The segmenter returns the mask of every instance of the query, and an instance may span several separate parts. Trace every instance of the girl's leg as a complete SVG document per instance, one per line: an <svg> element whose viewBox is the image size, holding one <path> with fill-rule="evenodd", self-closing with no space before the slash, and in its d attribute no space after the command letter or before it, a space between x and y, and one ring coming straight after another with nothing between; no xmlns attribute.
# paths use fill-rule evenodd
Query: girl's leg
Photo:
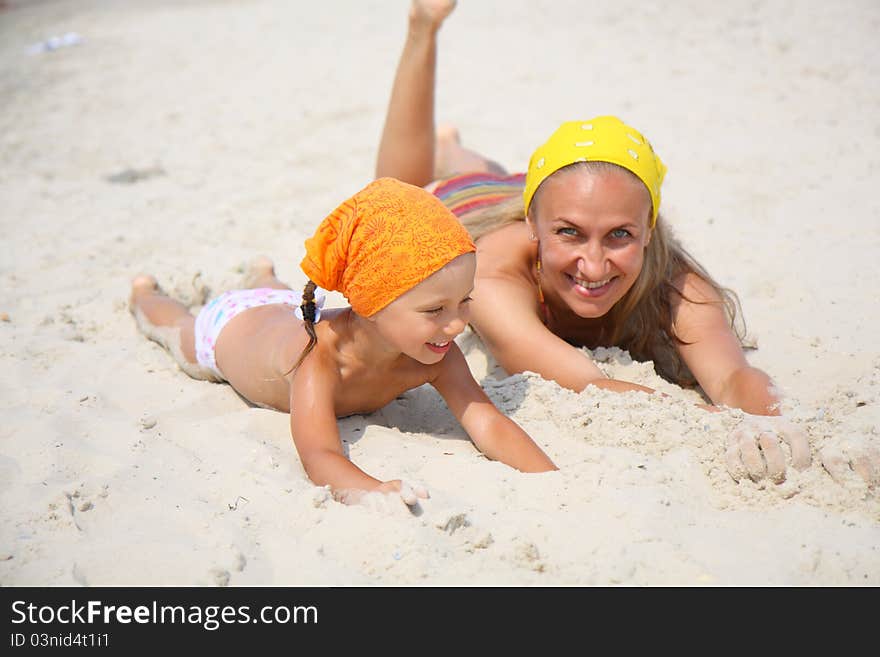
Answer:
<svg viewBox="0 0 880 657"><path fill-rule="evenodd" d="M455 0L413 0L409 14L409 27L403 51L398 64L377 156L376 177L390 176L422 187L434 179L434 101L437 33L444 20L455 7Z"/></svg>
<svg viewBox="0 0 880 657"><path fill-rule="evenodd" d="M291 289L289 285L285 284L276 277L273 261L266 256L262 255L256 257L248 264L243 281L243 287L249 289L262 288L285 289Z"/></svg>
<svg viewBox="0 0 880 657"><path fill-rule="evenodd" d="M132 283L130 302L130 308L141 331L148 337L167 349L184 371L194 378L216 380L216 376L208 370L197 364L194 335L195 319L186 306L164 294L159 288L156 280L153 276L141 274L135 277Z"/></svg>

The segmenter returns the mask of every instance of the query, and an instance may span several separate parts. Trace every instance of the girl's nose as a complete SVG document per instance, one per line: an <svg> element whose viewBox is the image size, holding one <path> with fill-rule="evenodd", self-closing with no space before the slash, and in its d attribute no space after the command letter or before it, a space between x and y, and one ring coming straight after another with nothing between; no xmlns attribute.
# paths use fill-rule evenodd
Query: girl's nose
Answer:
<svg viewBox="0 0 880 657"><path fill-rule="evenodd" d="M459 314L454 317L446 326L444 330L446 334L452 337L455 337L463 332L467 324L466 318Z"/></svg>

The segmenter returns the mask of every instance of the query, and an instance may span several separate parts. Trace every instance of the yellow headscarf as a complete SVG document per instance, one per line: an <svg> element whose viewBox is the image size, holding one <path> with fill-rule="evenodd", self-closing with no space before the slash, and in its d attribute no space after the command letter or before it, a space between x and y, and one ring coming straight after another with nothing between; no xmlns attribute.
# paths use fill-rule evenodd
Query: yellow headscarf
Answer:
<svg viewBox="0 0 880 657"><path fill-rule="evenodd" d="M660 190L667 168L654 152L649 142L640 132L613 116L601 116L585 121L570 121L562 124L543 145L536 150L531 157L526 177L524 200L526 213L535 193L542 181L561 168L579 161L601 161L613 163L629 170L641 179L650 193L652 204L651 227L655 226L661 198Z"/></svg>
<svg viewBox="0 0 880 657"><path fill-rule="evenodd" d="M380 178L338 206L318 227L314 235L305 242L306 255L301 264L302 270L316 285L327 290L338 291L346 297L355 312L365 317L370 316L459 256L477 250L468 233L455 216L438 198L423 189L392 178Z"/></svg>

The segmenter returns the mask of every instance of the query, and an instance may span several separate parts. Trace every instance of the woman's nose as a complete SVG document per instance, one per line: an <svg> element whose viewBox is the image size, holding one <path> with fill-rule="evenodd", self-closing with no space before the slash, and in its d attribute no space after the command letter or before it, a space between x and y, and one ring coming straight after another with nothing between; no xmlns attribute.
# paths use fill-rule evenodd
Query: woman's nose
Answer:
<svg viewBox="0 0 880 657"><path fill-rule="evenodd" d="M607 263L604 250L599 244L590 243L586 245L582 251L578 260L578 270L584 277L590 280L600 280L605 276Z"/></svg>

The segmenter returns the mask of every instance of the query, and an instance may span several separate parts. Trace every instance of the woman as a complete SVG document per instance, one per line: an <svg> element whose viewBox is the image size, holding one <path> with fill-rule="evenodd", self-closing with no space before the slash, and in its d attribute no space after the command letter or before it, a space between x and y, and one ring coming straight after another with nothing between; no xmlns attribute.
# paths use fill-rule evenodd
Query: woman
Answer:
<svg viewBox="0 0 880 657"><path fill-rule="evenodd" d="M665 167L643 135L614 116L565 123L533 154L526 175L507 175L499 165L461 146L454 128L435 130L433 113L437 31L456 4L453 0L414 0L410 10L408 35L397 70L377 159L376 177L391 176L430 189L456 213L477 242L477 272L470 322L498 363L509 373L530 370L577 392L591 385L617 391L654 391L638 384L608 379L580 347L619 346L639 360L652 360L661 376L683 386L699 385L712 404L740 409L754 416L779 416L780 399L767 373L748 364L735 325L737 305L735 294L721 287L676 241L658 210ZM792 464L801 470L810 464L810 450L803 432L778 418L765 418L733 436L728 450L728 468L735 477L784 479L786 458L779 441L788 442Z"/></svg>

